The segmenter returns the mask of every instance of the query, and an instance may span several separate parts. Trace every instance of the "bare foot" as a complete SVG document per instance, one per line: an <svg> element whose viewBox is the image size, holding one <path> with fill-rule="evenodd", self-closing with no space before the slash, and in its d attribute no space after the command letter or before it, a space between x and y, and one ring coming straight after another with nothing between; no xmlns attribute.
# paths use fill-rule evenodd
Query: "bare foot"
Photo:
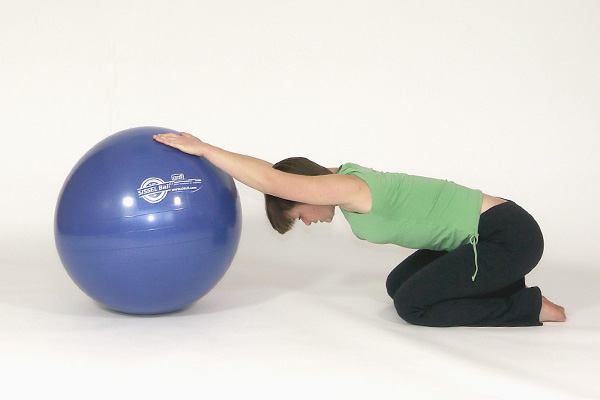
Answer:
<svg viewBox="0 0 600 400"><path fill-rule="evenodd" d="M542 295L542 305L539 317L540 322L564 322L566 319L565 311L564 308L558 305L551 302Z"/></svg>

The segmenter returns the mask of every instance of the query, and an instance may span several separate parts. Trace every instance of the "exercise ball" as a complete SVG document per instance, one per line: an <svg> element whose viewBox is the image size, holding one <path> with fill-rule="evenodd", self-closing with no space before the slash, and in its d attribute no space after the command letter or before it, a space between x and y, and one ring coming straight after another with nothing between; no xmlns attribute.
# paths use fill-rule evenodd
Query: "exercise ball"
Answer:
<svg viewBox="0 0 600 400"><path fill-rule="evenodd" d="M110 309L131 314L159 314L179 310L195 302L211 290L226 273L237 251L241 230L241 211L238 193L233 179L203 158L186 154L153 140L153 134L175 132L169 129L156 127L140 127L122 131L108 137L89 150L78 162L67 177L59 196L56 208L54 229L56 246L61 260L68 274L80 289L93 299Z"/></svg>

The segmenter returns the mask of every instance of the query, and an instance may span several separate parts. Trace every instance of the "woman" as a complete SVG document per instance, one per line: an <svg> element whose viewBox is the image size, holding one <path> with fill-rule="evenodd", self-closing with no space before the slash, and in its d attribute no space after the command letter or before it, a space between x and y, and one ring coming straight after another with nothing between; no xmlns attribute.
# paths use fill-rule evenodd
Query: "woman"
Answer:
<svg viewBox="0 0 600 400"><path fill-rule="evenodd" d="M374 243L393 243L406 247L420 249L397 266L388 277L387 288L399 315L409 323L430 326L533 326L548 321L562 321L566 319L563 308L547 300L537 287L527 288L523 277L533 269L540 259L543 251L543 238L538 225L527 212L511 201L495 197L446 181L409 175L378 172L355 164L345 164L338 168L328 169L303 158L286 159L274 165L259 159L226 151L203 142L188 133L167 133L153 136L156 141L196 156L201 156L239 181L265 194L267 214L273 227L281 233L286 233L297 219L308 225L317 222L332 222L336 206L340 208L356 236Z"/></svg>

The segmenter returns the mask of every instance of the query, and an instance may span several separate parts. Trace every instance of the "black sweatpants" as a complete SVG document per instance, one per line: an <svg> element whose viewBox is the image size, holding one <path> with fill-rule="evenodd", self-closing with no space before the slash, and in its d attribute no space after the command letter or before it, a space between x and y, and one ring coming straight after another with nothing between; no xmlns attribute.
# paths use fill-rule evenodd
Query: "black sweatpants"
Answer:
<svg viewBox="0 0 600 400"><path fill-rule="evenodd" d="M471 278L475 271L475 260L473 247L469 244L463 245L452 251L419 250L407 258L390 273L386 284L389 295L393 298L395 307L401 318L412 324L438 327L459 326L540 326L539 315L542 301L540 289L536 287L526 288L524 276L536 266L543 254L543 238L540 228L532 216L511 200L486 210L480 217L479 228L479 240L477 247L478 271L474 282Z"/></svg>

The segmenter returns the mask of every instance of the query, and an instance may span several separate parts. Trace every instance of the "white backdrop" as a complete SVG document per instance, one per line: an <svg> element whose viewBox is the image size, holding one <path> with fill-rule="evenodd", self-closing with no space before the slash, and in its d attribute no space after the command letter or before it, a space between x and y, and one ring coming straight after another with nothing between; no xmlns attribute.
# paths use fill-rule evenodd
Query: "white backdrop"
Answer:
<svg viewBox="0 0 600 400"><path fill-rule="evenodd" d="M510 396L519 393L600 397L592 378L600 373L598 269L596 260L600 171L600 3L595 1L115 1L4 1L0 5L0 67L2 134L0 165L4 178L0 200L0 279L1 345L0 366L11 369L17 382L25 376L82 374L92 365L108 377L116 368L124 382L153 376L153 382L205 374L232 391L236 380L272 389L273 379L292 388L329 387L333 393L356 391L358 382L365 391L479 398L493 383L503 382L491 396ZM70 169L89 148L113 132L146 124L190 132L213 144L273 161L301 154L333 168L348 160L376 168L448 179L519 202L538 219L546 238L545 256L532 278L550 298L568 307L569 323L532 330L427 330L406 325L396 317L383 288L386 273L409 252L402 249L369 245L355 240L341 215L330 225L298 229L282 238L268 228L261 195L239 185L244 215L243 241L229 273L214 291L189 310L168 317L139 319L107 312L80 293L63 271L53 246L53 213L59 190ZM565 341L581 343L579 348L551 352ZM489 345L496 342L485 356L468 349ZM168 362L186 366L186 373L163 366ZM210 346L200 346L198 326ZM432 354L454 344L456 352ZM155 360L153 346L162 346ZM545 340L544 351L534 345ZM575 371L564 376L565 365ZM372 332L384 326L387 334ZM456 375L443 375L450 367ZM526 353L529 365L519 358Z"/></svg>

